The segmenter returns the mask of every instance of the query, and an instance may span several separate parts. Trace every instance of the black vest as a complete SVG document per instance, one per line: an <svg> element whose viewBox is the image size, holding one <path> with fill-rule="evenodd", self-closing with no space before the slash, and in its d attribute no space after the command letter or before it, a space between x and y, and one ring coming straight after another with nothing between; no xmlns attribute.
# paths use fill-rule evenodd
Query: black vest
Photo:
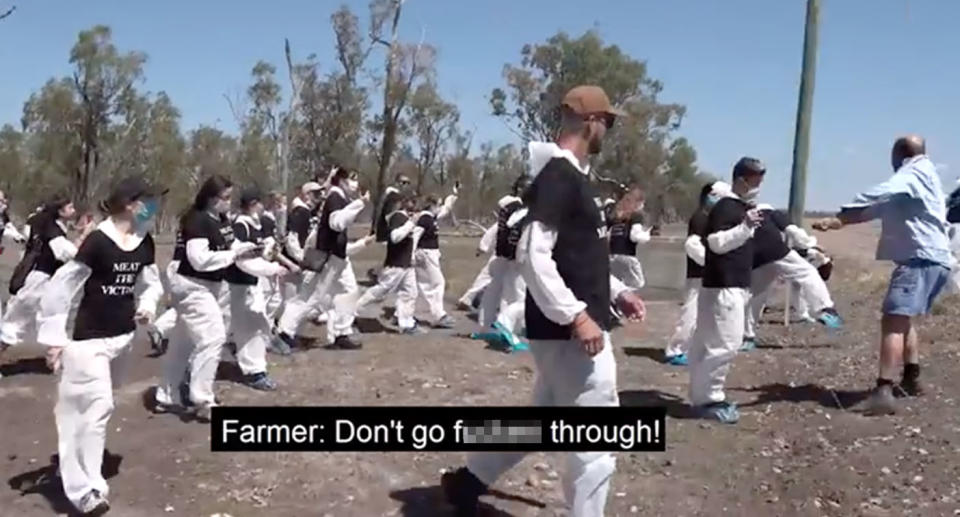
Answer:
<svg viewBox="0 0 960 517"><path fill-rule="evenodd" d="M388 242L390 230L388 218L391 214L397 210L400 197L399 191L391 190L385 194L379 213L376 228L376 242Z"/></svg>
<svg viewBox="0 0 960 517"><path fill-rule="evenodd" d="M707 245L705 240L708 220L707 214L702 210L698 208L694 215L689 219L687 237L696 235L700 237L701 242L705 247ZM689 279L698 279L703 277L703 266L697 263L688 256L686 258L686 277Z"/></svg>
<svg viewBox="0 0 960 517"><path fill-rule="evenodd" d="M706 288L749 288L751 284L751 277L753 265L753 242L751 238L741 246L724 254L716 254L706 245L705 263L702 284ZM738 198L728 197L720 200L714 205L709 214L706 235L734 228L742 223L748 209L748 205Z"/></svg>
<svg viewBox="0 0 960 517"><path fill-rule="evenodd" d="M524 203L520 199L510 202L501 206L498 212L498 223L496 244L495 251L496 256L513 260L516 258L516 248L523 230L524 224L518 223L511 228L507 224L511 216L517 211L524 208Z"/></svg>
<svg viewBox="0 0 960 517"><path fill-rule="evenodd" d="M277 223L272 213L268 212L264 212L260 217L260 220L263 238L277 237Z"/></svg>
<svg viewBox="0 0 960 517"><path fill-rule="evenodd" d="M781 211L771 210L762 210L763 219L760 226L756 229L753 237L754 257L753 267L758 268L784 258L790 251L786 243L783 233L789 222L785 213Z"/></svg>
<svg viewBox="0 0 960 517"><path fill-rule="evenodd" d="M388 218L389 229L388 234L387 251L384 265L387 267L410 268L412 264L413 240L413 236L412 232L404 239L396 243L389 239L389 235L390 231L403 226L409 219L406 213L397 211L390 215Z"/></svg>
<svg viewBox="0 0 960 517"><path fill-rule="evenodd" d="M287 223L287 233L284 238L291 233L296 233L300 247L303 248L310 231L311 219L311 211L305 206L299 205L294 207L288 212ZM297 262L297 259L289 255L286 250L286 246L283 246L283 255L291 261Z"/></svg>
<svg viewBox="0 0 960 517"><path fill-rule="evenodd" d="M33 269L47 274L52 276L63 263L56 259L50 246L50 241L59 237L65 237L65 231L53 219L49 219L45 217L41 217L36 220L37 224L31 230L32 239L36 238L35 246L40 246L40 252Z"/></svg>
<svg viewBox="0 0 960 517"><path fill-rule="evenodd" d="M208 239L210 251L222 251L229 250L234 239L232 228L227 218L223 215L218 219L205 211L194 210L187 218L184 225L183 236L185 244L194 239ZM212 282L219 282L224 279L227 268L205 272L198 272L191 265L189 259L185 256L178 269L179 275Z"/></svg>
<svg viewBox="0 0 960 517"><path fill-rule="evenodd" d="M330 219L332 214L345 208L349 203L342 193L332 188L324 203L321 213L316 242L317 249L327 252L340 258L345 258L348 239L347 231L334 231L330 226Z"/></svg>
<svg viewBox="0 0 960 517"><path fill-rule="evenodd" d="M565 158L553 158L541 170L524 196L524 203L529 209L529 222L539 222L557 232L557 239L552 255L561 278L577 299L586 303L588 315L604 330L610 330L610 288L609 255L606 239L607 228L601 210L594 201L595 191L585 175ZM526 319L527 333L530 339L547 340L567 340L572 337L569 325L560 325L547 318L539 308L528 290L526 301Z"/></svg>
<svg viewBox="0 0 960 517"><path fill-rule="evenodd" d="M91 268L91 274L83 286L83 294L77 311L74 328L73 339L78 341L92 339L113 337L131 333L136 330L135 315L136 311L135 288L136 282L144 267L155 263L155 246L151 235L146 235L138 247L131 251L125 251L119 248L116 243L100 230L95 230L85 239L75 259Z"/></svg>
<svg viewBox="0 0 960 517"><path fill-rule="evenodd" d="M610 246L610 253L616 255L636 256L636 252L637 244L630 239L631 230L633 225L642 223L643 219L641 214L635 214L627 221L618 221L610 224L610 234L609 238Z"/></svg>
<svg viewBox="0 0 960 517"><path fill-rule="evenodd" d="M186 259L186 249L185 242L183 238L183 232L182 228L179 228L176 233L174 249L172 259L174 261L182 261Z"/></svg>
<svg viewBox="0 0 960 517"><path fill-rule="evenodd" d="M262 225L259 229L238 218L233 225L233 234L235 239L245 242L251 242L259 245L263 245L264 234ZM231 284L244 285L257 285L258 278L243 271L235 264L227 268L225 275L226 281Z"/></svg>
<svg viewBox="0 0 960 517"><path fill-rule="evenodd" d="M418 243L418 249L439 249L438 228L435 216L429 212L422 212L417 220L417 225L424 229L423 233Z"/></svg>

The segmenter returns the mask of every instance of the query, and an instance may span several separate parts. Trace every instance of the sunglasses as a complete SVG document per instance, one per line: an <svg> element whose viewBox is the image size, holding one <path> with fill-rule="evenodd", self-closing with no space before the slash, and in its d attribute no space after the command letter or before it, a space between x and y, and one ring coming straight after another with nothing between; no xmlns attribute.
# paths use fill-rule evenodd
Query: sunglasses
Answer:
<svg viewBox="0 0 960 517"><path fill-rule="evenodd" d="M594 121L598 121L603 122L607 129L611 129L614 125L616 118L614 115L607 113L596 113L592 114L584 115L584 120L589 122Z"/></svg>

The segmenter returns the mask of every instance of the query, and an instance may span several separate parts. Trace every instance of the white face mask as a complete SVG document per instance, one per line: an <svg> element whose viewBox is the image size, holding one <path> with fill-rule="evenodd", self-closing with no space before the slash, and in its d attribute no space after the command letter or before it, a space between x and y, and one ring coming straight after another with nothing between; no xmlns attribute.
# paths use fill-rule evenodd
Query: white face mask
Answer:
<svg viewBox="0 0 960 517"><path fill-rule="evenodd" d="M214 205L214 211L219 214L225 214L229 212L230 206L230 201L221 199L218 199Z"/></svg>
<svg viewBox="0 0 960 517"><path fill-rule="evenodd" d="M358 191L359 187L359 183L357 180L353 179L348 179L346 182L346 186L348 190L350 193L354 193Z"/></svg>
<svg viewBox="0 0 960 517"><path fill-rule="evenodd" d="M760 191L760 187L754 187L742 195L741 198L746 201L750 201L754 200L758 196Z"/></svg>

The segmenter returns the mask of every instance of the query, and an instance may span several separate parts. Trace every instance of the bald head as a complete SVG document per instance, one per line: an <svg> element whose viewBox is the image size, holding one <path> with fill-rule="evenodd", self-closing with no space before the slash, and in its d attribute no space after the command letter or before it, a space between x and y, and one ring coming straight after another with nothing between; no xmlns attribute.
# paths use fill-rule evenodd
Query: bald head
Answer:
<svg viewBox="0 0 960 517"><path fill-rule="evenodd" d="M895 142L892 149L891 154L892 163L894 170L899 169L904 160L920 155L926 154L925 144L925 140L918 135L908 135L898 138Z"/></svg>

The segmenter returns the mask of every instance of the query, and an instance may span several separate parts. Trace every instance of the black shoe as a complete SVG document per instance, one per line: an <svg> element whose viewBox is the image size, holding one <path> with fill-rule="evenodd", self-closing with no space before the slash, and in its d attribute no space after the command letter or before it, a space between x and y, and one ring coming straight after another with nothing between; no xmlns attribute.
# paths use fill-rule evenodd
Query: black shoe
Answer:
<svg viewBox="0 0 960 517"><path fill-rule="evenodd" d="M354 350L362 348L362 343L353 340L348 336L339 336L335 338L333 346L335 348L345 350Z"/></svg>
<svg viewBox="0 0 960 517"><path fill-rule="evenodd" d="M906 395L912 397L919 397L924 395L925 391L919 379L915 378L908 378L904 377L901 381L899 385L900 390L897 391L902 392Z"/></svg>
<svg viewBox="0 0 960 517"><path fill-rule="evenodd" d="M441 486L447 501L456 508L456 515L462 517L474 517L478 514L479 506L479 497L487 493L488 487L464 466L456 471L444 473L441 478Z"/></svg>

